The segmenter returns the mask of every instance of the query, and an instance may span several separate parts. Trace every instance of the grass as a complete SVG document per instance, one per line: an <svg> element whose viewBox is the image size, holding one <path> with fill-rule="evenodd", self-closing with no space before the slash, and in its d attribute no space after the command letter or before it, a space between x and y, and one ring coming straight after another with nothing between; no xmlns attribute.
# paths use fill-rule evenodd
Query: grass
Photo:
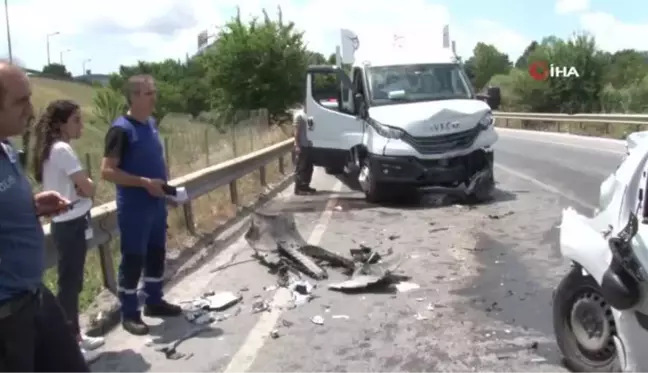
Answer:
<svg viewBox="0 0 648 373"><path fill-rule="evenodd" d="M160 132L165 145L171 179L211 165L214 165L287 139L290 135L290 130L281 125L269 125L265 112L258 112L227 130L220 131L212 125L193 120L189 116L178 114L169 115L160 123ZM50 101L57 99L73 99L81 106L85 124L83 136L72 144L97 184L95 206L114 200L114 186L99 180L98 172L103 148L103 141L108 125L97 122L93 115L93 88L83 84L32 77L33 102L37 112L43 110ZM198 235L212 231L236 213L236 206L231 205L228 187L224 187L207 194L192 204ZM84 289L80 297L81 306L84 310L104 287L98 251L91 248L86 260ZM168 247L186 247L197 240L186 232L182 208L176 208L169 211ZM255 200L261 190L258 171L237 181L240 204ZM266 179L269 184L281 180L277 162L267 166ZM44 283L56 292L57 275L56 268L50 268L45 274ZM119 263L118 240L112 243L114 264Z"/></svg>
<svg viewBox="0 0 648 373"><path fill-rule="evenodd" d="M530 120L496 119L496 124L498 127L522 129L538 131L555 132L569 133L579 135L602 137L617 139L624 139L629 133L648 130L648 125L634 124L605 123L587 122L558 122Z"/></svg>

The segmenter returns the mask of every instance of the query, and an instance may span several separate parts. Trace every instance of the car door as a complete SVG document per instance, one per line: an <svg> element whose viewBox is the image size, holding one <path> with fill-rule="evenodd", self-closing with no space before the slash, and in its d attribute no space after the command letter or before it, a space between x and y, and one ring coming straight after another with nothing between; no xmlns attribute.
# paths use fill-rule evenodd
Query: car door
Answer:
<svg viewBox="0 0 648 373"><path fill-rule="evenodd" d="M340 75L345 73L340 70L324 70L320 72L310 68L307 79L306 112L309 118L308 131L308 138L312 145L313 161L315 165L326 167L337 168L345 165L348 159L349 149L362 142L363 122L344 101L343 97L353 96L350 87L341 88ZM332 105L330 97L333 91L336 98L336 105ZM342 89L348 89L347 94L342 94Z"/></svg>

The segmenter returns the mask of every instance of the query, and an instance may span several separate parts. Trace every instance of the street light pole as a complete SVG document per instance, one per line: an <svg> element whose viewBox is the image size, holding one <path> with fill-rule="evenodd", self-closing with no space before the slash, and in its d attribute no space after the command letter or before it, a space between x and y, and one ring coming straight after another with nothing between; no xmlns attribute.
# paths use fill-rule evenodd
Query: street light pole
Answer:
<svg viewBox="0 0 648 373"><path fill-rule="evenodd" d="M67 52L69 52L72 50L68 49L66 50L64 50L60 51L60 64L63 65L64 65L63 60L63 54Z"/></svg>
<svg viewBox="0 0 648 373"><path fill-rule="evenodd" d="M7 40L8 48L9 60L11 64L13 61L12 49L11 36L9 21L8 4L8 0L4 1L5 8L6 28Z"/></svg>
<svg viewBox="0 0 648 373"><path fill-rule="evenodd" d="M89 57L88 59L85 59L82 64L82 76L85 76L86 74L86 63L88 63L92 61Z"/></svg>
<svg viewBox="0 0 648 373"><path fill-rule="evenodd" d="M50 33L46 35L47 56L47 64L49 65L51 64L50 57L50 38L51 36L55 36L60 34L61 33L57 31L57 32Z"/></svg>

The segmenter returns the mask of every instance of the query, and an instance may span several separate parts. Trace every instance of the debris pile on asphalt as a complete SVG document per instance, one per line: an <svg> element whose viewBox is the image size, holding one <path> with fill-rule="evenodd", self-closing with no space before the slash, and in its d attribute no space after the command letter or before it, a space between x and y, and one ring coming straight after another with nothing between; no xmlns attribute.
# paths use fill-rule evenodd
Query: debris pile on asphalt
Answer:
<svg viewBox="0 0 648 373"><path fill-rule="evenodd" d="M188 304L183 308L185 317L191 323L199 325L206 325L218 321L223 321L231 316L228 314L216 313L224 311L239 303L242 299L242 295L229 292L209 292L198 298L189 302L184 302ZM240 309L236 311L241 312Z"/></svg>
<svg viewBox="0 0 648 373"><path fill-rule="evenodd" d="M245 235L245 239L254 251L254 257L278 276L278 285L287 288L292 292L295 305L309 301L312 297L311 293L314 286L302 279L302 274L317 280L328 279L329 275L326 268L339 268L350 278L341 282L329 284L328 289L346 292L368 290L378 287L388 287L409 279L408 276L396 273L403 261L398 260L387 262L379 252L365 246L350 250L350 258L317 246L309 245L297 230L294 216L290 213L269 213L253 212L250 227ZM389 239L394 240L397 236Z"/></svg>

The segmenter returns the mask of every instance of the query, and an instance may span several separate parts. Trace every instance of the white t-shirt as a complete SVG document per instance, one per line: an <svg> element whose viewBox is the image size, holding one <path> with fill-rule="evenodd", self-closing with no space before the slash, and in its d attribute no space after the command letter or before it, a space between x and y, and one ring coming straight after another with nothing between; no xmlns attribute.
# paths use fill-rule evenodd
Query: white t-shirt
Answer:
<svg viewBox="0 0 648 373"><path fill-rule="evenodd" d="M75 185L70 176L84 169L83 168L74 150L68 143L61 141L56 141L51 148L48 160L44 162L43 169L43 190L54 190L72 202L80 200L71 210L51 218L55 222L59 222L68 221L84 215L92 208L92 199L79 197L75 189Z"/></svg>

